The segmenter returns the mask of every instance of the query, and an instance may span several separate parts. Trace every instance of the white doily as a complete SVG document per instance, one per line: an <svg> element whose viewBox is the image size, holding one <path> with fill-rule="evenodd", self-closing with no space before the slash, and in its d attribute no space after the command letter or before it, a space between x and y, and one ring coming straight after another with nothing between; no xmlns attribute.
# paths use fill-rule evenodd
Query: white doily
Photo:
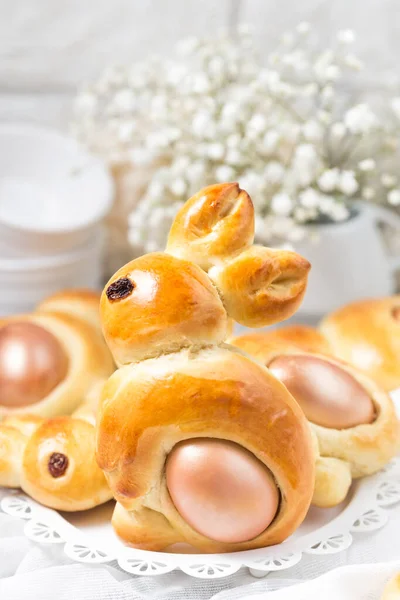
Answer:
<svg viewBox="0 0 400 600"><path fill-rule="evenodd" d="M75 561L88 564L105 563L116 560L123 570L136 575L160 575L178 569L196 578L210 579L228 576L236 572L242 567L247 567L254 576L262 576L272 571L280 571L296 565L304 555L322 556L343 551L352 544L353 536L382 528L388 522L388 513L385 509L400 501L400 456L378 474L355 482L345 503L333 509L320 509L312 507L304 522L296 532L282 544L267 548L234 553L213 555L207 554L187 554L152 552L125 547L116 536L110 524L113 502L82 513L60 513L42 506L20 493L11 493L3 498L0 505L5 513L26 520L25 533L28 538L37 542L49 544L63 544L65 553Z"/></svg>

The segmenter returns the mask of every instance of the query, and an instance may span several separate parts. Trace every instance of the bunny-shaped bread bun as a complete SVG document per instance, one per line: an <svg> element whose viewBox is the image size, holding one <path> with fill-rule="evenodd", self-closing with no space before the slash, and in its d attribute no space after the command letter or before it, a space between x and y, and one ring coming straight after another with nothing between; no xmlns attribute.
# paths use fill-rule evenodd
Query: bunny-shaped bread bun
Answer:
<svg viewBox="0 0 400 600"><path fill-rule="evenodd" d="M400 387L400 295L385 298L361 300L345 306L326 316L320 324L320 330L331 346L334 354L366 373L387 391L392 391Z"/></svg>
<svg viewBox="0 0 400 600"><path fill-rule="evenodd" d="M48 298L31 314L14 316L3 320L0 324L0 419L8 415L27 413L49 416L69 414L75 409L81 400L97 382L106 379L114 370L114 363L102 336L98 317L99 295L87 290L70 290Z"/></svg>
<svg viewBox="0 0 400 600"><path fill-rule="evenodd" d="M176 542L186 542L204 552L236 551L279 543L293 532L302 521L309 507L314 486L315 447L308 424L301 410L284 386L263 367L224 342L230 328L229 318L241 312L243 322L260 325L288 316L300 302L305 288L309 264L297 254L250 247L253 237L253 209L249 196L235 184L220 184L201 191L182 208L172 227L167 253L153 253L134 260L120 269L107 284L101 297L101 314L104 336L119 367L103 388L97 423L97 458L117 501L112 523L120 537L133 546L159 551ZM242 275L239 288L232 279L232 269Z"/></svg>
<svg viewBox="0 0 400 600"><path fill-rule="evenodd" d="M287 388L301 406L317 437L320 456L316 468L316 486L313 503L322 506L333 506L345 498L352 479L373 473L385 465L397 452L399 440L399 426L392 401L384 391L367 375L351 366L329 355L329 344L318 331L307 328L293 326L277 331L243 335L232 339L232 344L251 355L267 367Z"/></svg>
<svg viewBox="0 0 400 600"><path fill-rule="evenodd" d="M108 501L112 496L103 473L98 466L95 459L95 435L94 414L87 405L85 415L81 406L79 414L49 418L42 418L36 415L15 415L6 417L0 425L0 486L20 488L35 500L51 508L67 511L85 510Z"/></svg>

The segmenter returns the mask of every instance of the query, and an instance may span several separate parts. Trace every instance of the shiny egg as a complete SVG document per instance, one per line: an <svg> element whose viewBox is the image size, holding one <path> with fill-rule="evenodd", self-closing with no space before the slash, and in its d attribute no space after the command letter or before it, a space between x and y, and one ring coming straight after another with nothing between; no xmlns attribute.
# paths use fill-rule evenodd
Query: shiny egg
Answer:
<svg viewBox="0 0 400 600"><path fill-rule="evenodd" d="M300 405L309 421L327 428L344 429L373 422L375 415L374 405L368 393L363 387L353 376L338 365L318 357L309 355L283 355L274 359L268 366L269 370L282 382Z"/></svg>
<svg viewBox="0 0 400 600"><path fill-rule="evenodd" d="M0 327L0 405L8 408L29 406L45 398L66 376L68 369L68 358L62 345L52 333L43 327L30 321L14 321Z"/></svg>
<svg viewBox="0 0 400 600"><path fill-rule="evenodd" d="M278 511L280 497L278 488L270 471L256 456L236 443L223 440L204 438L198 438L182 442L175 446L168 457L166 465L166 478L168 491L177 510L183 519L197 532L213 540L228 543L244 542L255 538L268 528Z"/></svg>

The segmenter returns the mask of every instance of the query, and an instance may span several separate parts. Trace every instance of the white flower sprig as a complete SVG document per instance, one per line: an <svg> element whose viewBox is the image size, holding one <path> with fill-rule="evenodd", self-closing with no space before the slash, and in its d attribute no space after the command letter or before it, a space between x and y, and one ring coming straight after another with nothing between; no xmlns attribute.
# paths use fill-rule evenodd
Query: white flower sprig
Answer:
<svg viewBox="0 0 400 600"><path fill-rule="evenodd" d="M83 90L77 97L74 129L77 136L112 164L130 164L133 170L146 172L146 181L139 198L126 196L123 209L129 211L128 234L130 243L147 251L162 249L173 217L184 201L201 187L215 182L238 181L251 195L256 209L256 235L264 242L278 241L295 242L304 235L306 224L322 220L343 221L349 217L349 199L384 200L393 205L400 205L400 190L397 178L391 171L380 168L371 148L379 147L380 155L387 156L390 143L396 146L370 105L366 101L349 104L344 103L341 87L347 76L363 68L361 61L350 49L356 36L349 30L339 32L334 47L320 51L315 51L309 24L301 23L294 33L285 34L279 46L268 58L266 67L257 57L249 30L242 27L235 40L225 35L206 41L191 38L180 43L174 60L152 58L131 67L115 67L106 70L97 82ZM400 122L400 97L392 101L393 116Z"/></svg>

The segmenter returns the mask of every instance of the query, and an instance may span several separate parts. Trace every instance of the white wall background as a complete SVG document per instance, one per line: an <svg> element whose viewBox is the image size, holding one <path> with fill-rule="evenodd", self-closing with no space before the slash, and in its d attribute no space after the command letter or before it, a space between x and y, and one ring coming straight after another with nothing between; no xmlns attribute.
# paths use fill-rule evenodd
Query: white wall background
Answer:
<svg viewBox="0 0 400 600"><path fill-rule="evenodd" d="M233 26L237 21L254 25L259 50L267 51L273 47L281 33L305 19L318 27L326 40L341 28L354 28L358 34L356 49L369 66L366 85L379 88L389 68L399 72L400 36L400 0L0 0L0 120L31 120L63 127L68 121L72 97L79 82L94 78L107 63L129 62L142 58L149 53L170 53L176 40L189 35L209 35L221 27Z"/></svg>

